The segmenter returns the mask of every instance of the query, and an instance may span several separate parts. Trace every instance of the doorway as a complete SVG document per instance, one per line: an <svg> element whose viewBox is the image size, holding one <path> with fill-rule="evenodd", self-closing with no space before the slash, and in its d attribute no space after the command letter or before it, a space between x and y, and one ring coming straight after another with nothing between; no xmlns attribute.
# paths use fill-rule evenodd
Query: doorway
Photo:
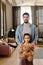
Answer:
<svg viewBox="0 0 43 65"><path fill-rule="evenodd" d="M20 6L14 6L12 7L13 19L13 27L16 31L17 26L20 24Z"/></svg>

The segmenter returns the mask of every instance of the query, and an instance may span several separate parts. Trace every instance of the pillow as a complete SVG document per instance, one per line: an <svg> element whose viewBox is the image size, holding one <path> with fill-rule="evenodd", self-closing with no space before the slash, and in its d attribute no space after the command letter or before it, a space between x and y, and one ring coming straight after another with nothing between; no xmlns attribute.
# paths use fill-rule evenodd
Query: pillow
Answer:
<svg viewBox="0 0 43 65"><path fill-rule="evenodd" d="M14 43L15 41L15 39L13 38L8 38L8 43Z"/></svg>

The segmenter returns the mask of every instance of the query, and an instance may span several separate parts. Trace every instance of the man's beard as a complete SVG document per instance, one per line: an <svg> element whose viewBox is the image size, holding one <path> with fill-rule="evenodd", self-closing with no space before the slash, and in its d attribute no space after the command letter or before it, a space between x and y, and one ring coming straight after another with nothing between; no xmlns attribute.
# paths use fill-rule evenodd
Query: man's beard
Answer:
<svg viewBox="0 0 43 65"><path fill-rule="evenodd" d="M28 21L24 21L24 23L28 23Z"/></svg>

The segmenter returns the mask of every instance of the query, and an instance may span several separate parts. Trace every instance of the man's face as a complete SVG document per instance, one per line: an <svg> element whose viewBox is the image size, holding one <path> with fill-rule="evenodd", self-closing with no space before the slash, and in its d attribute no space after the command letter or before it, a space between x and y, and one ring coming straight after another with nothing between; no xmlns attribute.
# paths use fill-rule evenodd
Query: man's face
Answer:
<svg viewBox="0 0 43 65"><path fill-rule="evenodd" d="M24 23L28 23L29 19L29 16L28 15L24 15L23 17Z"/></svg>

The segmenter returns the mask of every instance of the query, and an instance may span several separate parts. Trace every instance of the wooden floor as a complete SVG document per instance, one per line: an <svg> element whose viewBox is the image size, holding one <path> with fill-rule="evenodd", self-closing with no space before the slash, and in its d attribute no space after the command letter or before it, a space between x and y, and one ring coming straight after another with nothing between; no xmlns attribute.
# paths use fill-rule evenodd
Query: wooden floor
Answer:
<svg viewBox="0 0 43 65"><path fill-rule="evenodd" d="M17 49L15 50L14 51L11 56L12 57L0 57L0 65L21 65L20 62L19 55L19 51ZM43 65L43 59L35 59L34 57L33 64L34 65ZM38 48L38 47L37 46L37 48Z"/></svg>
<svg viewBox="0 0 43 65"><path fill-rule="evenodd" d="M34 59L33 64L34 65L43 65L43 59Z"/></svg>

